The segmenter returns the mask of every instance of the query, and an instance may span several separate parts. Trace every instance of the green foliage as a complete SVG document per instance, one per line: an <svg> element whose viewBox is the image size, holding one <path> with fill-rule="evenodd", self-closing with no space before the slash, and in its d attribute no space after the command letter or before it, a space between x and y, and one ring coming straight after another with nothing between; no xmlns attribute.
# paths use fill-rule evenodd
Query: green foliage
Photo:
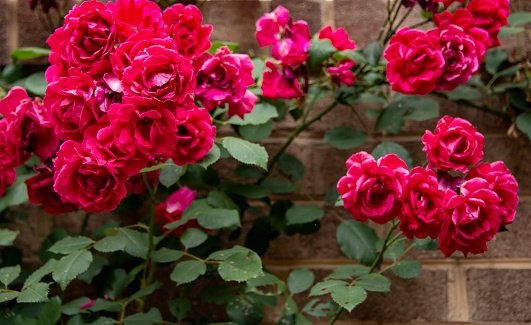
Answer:
<svg viewBox="0 0 531 325"><path fill-rule="evenodd" d="M285 289L285 284L277 277L270 273L265 272L260 276L246 281L246 292L252 292L260 295L269 296L276 296L281 294Z"/></svg>
<svg viewBox="0 0 531 325"><path fill-rule="evenodd" d="M186 249L188 249L199 246L200 245L206 241L208 237L208 235L204 230L193 228L189 228L182 234L180 238L181 242Z"/></svg>
<svg viewBox="0 0 531 325"><path fill-rule="evenodd" d="M422 270L422 266L420 262L416 260L403 260L405 261L400 261L395 264L392 268L393 273L400 277L408 279L410 278L419 277Z"/></svg>
<svg viewBox="0 0 531 325"><path fill-rule="evenodd" d="M307 269L298 269L300 270L295 270L290 273L288 277L287 284L289 291L293 294L301 293L309 289L313 284L315 280L314 274L311 270Z"/></svg>
<svg viewBox="0 0 531 325"><path fill-rule="evenodd" d="M227 46L233 53L237 53L239 46L239 44L238 43L230 42L214 41L216 42L212 42L212 44L209 50L208 51L209 53L214 54L216 53L217 49L223 46Z"/></svg>
<svg viewBox="0 0 531 325"><path fill-rule="evenodd" d="M260 257L254 252L247 248L240 246L234 246L233 248L216 252L210 255L209 259L221 261L218 267L218 272L224 281L239 281L237 282L246 281L260 276L263 274L262 267L262 263Z"/></svg>
<svg viewBox="0 0 531 325"><path fill-rule="evenodd" d="M316 34L311 40L311 45L308 51L309 57L307 61L310 67L314 67L326 60L334 53L338 50L334 47L329 39L318 39Z"/></svg>
<svg viewBox="0 0 531 325"><path fill-rule="evenodd" d="M270 136L272 132L274 125L273 121L270 120L262 124L256 125L242 125L239 129L240 134L246 139L250 141L260 141Z"/></svg>
<svg viewBox="0 0 531 325"><path fill-rule="evenodd" d="M260 145L251 143L247 141L233 137L226 137L222 143L223 147L230 153L232 157L243 163L256 165L265 169L267 169L267 162L268 156L266 150Z"/></svg>
<svg viewBox="0 0 531 325"><path fill-rule="evenodd" d="M148 313L140 313L134 314L125 318L123 321L124 325L148 325L160 323L162 322L162 317L159 310L154 307L150 309Z"/></svg>
<svg viewBox="0 0 531 325"><path fill-rule="evenodd" d="M278 117L278 113L277 110L274 106L267 103L257 103L253 109L250 113L245 114L243 119L236 115L228 119L226 122L235 125L261 125L269 121L274 118Z"/></svg>
<svg viewBox="0 0 531 325"><path fill-rule="evenodd" d="M438 250L438 243L437 239L432 239L428 237L428 238L423 239L415 238L412 245L416 248L418 249L425 250Z"/></svg>
<svg viewBox="0 0 531 325"><path fill-rule="evenodd" d="M520 130L524 133L530 138L531 138L531 110L530 112L526 112L521 114L517 116L516 120L516 124Z"/></svg>
<svg viewBox="0 0 531 325"><path fill-rule="evenodd" d="M404 161L409 169L413 169L413 161L408 151L402 146L396 143L384 141L377 146L375 148L372 153L371 153L376 160L389 154L395 154Z"/></svg>
<svg viewBox="0 0 531 325"><path fill-rule="evenodd" d="M391 280L387 277L377 273L370 273L372 274L361 275L356 281L355 285L368 291L372 291L386 293L390 290L391 284Z"/></svg>
<svg viewBox="0 0 531 325"><path fill-rule="evenodd" d="M165 163L165 166L160 169L159 179L160 183L166 187L170 187L176 183L180 178L183 173L183 167L181 166L175 165L171 159Z"/></svg>
<svg viewBox="0 0 531 325"><path fill-rule="evenodd" d="M510 14L507 19L508 19L509 25L513 26L517 26L526 24L531 22L531 12L527 12L522 11L518 12L515 12Z"/></svg>
<svg viewBox="0 0 531 325"><path fill-rule="evenodd" d="M219 160L221 156L221 152L219 148L216 144L214 144L210 151L196 164L198 165L206 169L206 168L214 163Z"/></svg>
<svg viewBox="0 0 531 325"><path fill-rule="evenodd" d="M361 145L366 141L367 137L364 133L356 129L347 127L340 127L329 130L324 137L324 141L328 143L334 147L340 149L351 149L357 147Z"/></svg>
<svg viewBox="0 0 531 325"><path fill-rule="evenodd" d="M452 91L443 91L443 94L446 95L448 99L455 101L462 100L472 100L480 98L482 95L482 93L476 89L466 85L459 85L457 88Z"/></svg>
<svg viewBox="0 0 531 325"><path fill-rule="evenodd" d="M0 282L4 284L6 288L19 276L21 271L21 267L18 265L14 266L0 268Z"/></svg>
<svg viewBox="0 0 531 325"><path fill-rule="evenodd" d="M188 261L179 262L175 267L169 278L178 284L188 283L193 281L197 279L197 278L205 273L207 268L205 263L201 261L195 260L186 260Z"/></svg>
<svg viewBox="0 0 531 325"><path fill-rule="evenodd" d="M65 290L70 281L74 279L78 275L86 271L92 261L92 254L88 251L83 250L79 250L72 253L61 258L57 264L52 274L53 279L61 286L62 290Z"/></svg>
<svg viewBox="0 0 531 325"><path fill-rule="evenodd" d="M297 185L287 180L283 180L276 178L267 178L262 184L263 187L268 191L272 193L290 193L295 191L299 188L298 187Z"/></svg>
<svg viewBox="0 0 531 325"><path fill-rule="evenodd" d="M11 58L14 64L18 62L16 61L22 60L31 59L49 55L51 51L48 49L41 48L35 47L22 47L16 49L11 52Z"/></svg>
<svg viewBox="0 0 531 325"><path fill-rule="evenodd" d="M367 292L363 288L355 286L337 286L332 288L331 292L331 296L334 301L341 306L350 312L358 305L364 301L367 297Z"/></svg>
<svg viewBox="0 0 531 325"><path fill-rule="evenodd" d="M156 262L162 263L166 263L173 262L179 259L183 256L183 252L181 251L164 248L162 249L157 251L153 251L150 255L152 260Z"/></svg>
<svg viewBox="0 0 531 325"><path fill-rule="evenodd" d="M377 255L375 246L378 239L373 229L362 223L354 220L344 220L337 229L337 240L341 250L349 259L358 259L363 265L369 265L373 262Z"/></svg>
<svg viewBox="0 0 531 325"><path fill-rule="evenodd" d="M367 46L367 47L364 52L364 56L367 58L369 65L375 66L379 64L378 63L383 53L383 50L379 43L380 42L374 42Z"/></svg>
<svg viewBox="0 0 531 325"><path fill-rule="evenodd" d="M485 67L488 72L493 75L494 75L500 71L507 58L507 53L501 48L495 48L486 56L485 61Z"/></svg>
<svg viewBox="0 0 531 325"><path fill-rule="evenodd" d="M44 325L57 324L60 318L61 314L61 300L57 297L53 297L44 305L39 314L37 324L40 325Z"/></svg>
<svg viewBox="0 0 531 325"><path fill-rule="evenodd" d="M13 245L13 242L16 238L19 233L19 231L14 231L6 229L0 229L0 246L9 246Z"/></svg>
<svg viewBox="0 0 531 325"><path fill-rule="evenodd" d="M20 295L16 298L18 303L28 303L43 302L48 300L49 283L44 283L38 282L30 285L21 291Z"/></svg>
<svg viewBox="0 0 531 325"><path fill-rule="evenodd" d="M183 298L178 298L168 301L168 306L170 311L172 315L178 319L180 321L184 319L189 313L191 310L192 306L190 300L186 298L182 297Z"/></svg>
<svg viewBox="0 0 531 325"><path fill-rule="evenodd" d="M282 154L279 158L278 162L280 169L294 179L300 181L306 176L306 171L304 165L300 160L293 156L288 154Z"/></svg>
<svg viewBox="0 0 531 325"><path fill-rule="evenodd" d="M83 236L76 237L67 237L59 241L54 243L48 250L54 253L63 254L69 254L85 248L95 242L91 239Z"/></svg>
<svg viewBox="0 0 531 325"><path fill-rule="evenodd" d="M6 191L2 197L0 197L0 213L6 209L11 206L17 205L25 202L28 200L28 196L26 186L24 182L27 179L35 175L35 174L32 173L24 175L19 175L16 179L13 185L7 187Z"/></svg>
<svg viewBox="0 0 531 325"><path fill-rule="evenodd" d="M38 72L31 74L25 81L24 88L28 91L38 96L44 96L48 83L45 77L45 73L43 72Z"/></svg>
<svg viewBox="0 0 531 325"><path fill-rule="evenodd" d="M287 224L289 225L309 223L320 219L324 216L324 212L322 208L312 205L295 205L287 210L286 215Z"/></svg>

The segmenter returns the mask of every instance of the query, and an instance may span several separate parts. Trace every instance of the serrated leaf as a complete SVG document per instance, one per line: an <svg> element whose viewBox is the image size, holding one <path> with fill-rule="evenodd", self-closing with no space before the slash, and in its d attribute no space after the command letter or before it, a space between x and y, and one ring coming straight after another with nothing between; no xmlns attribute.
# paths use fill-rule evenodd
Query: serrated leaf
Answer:
<svg viewBox="0 0 531 325"><path fill-rule="evenodd" d="M378 238L377 237L374 230L363 223L353 220L345 220L337 227L337 240L340 248L347 257L351 259L358 259L363 265L371 265L377 255L375 245Z"/></svg>
<svg viewBox="0 0 531 325"><path fill-rule="evenodd" d="M335 269L334 272L325 277L325 280L332 279L351 279L351 278L363 275L368 274L369 270L368 268L362 265L354 264L352 265L343 265Z"/></svg>
<svg viewBox="0 0 531 325"><path fill-rule="evenodd" d="M187 228L181 236L180 239L185 248L188 249L196 247L200 245L206 241L208 237L208 234L203 230L195 228Z"/></svg>
<svg viewBox="0 0 531 325"><path fill-rule="evenodd" d="M11 206L20 204L26 202L28 199L27 189L24 181L29 178L35 175L33 172L29 174L21 175L17 175L14 184L6 188L4 195L0 199L0 212Z"/></svg>
<svg viewBox="0 0 531 325"><path fill-rule="evenodd" d="M59 260L54 271L53 270L52 276L55 281L60 284L62 290L65 290L70 281L74 279L77 275L86 271L92 261L92 254L88 251L80 250L69 255L65 256Z"/></svg>
<svg viewBox="0 0 531 325"><path fill-rule="evenodd" d="M223 46L226 46L234 53L238 52L239 44L234 42L214 41L208 51L209 53L214 54L216 53L217 49Z"/></svg>
<svg viewBox="0 0 531 325"><path fill-rule="evenodd" d="M40 325L44 325L57 324L60 318L61 314L61 301L57 296L52 298L44 305L39 314L37 324Z"/></svg>
<svg viewBox="0 0 531 325"><path fill-rule="evenodd" d="M207 154L196 164L204 168L206 168L214 163L219 160L221 156L221 152L219 147L215 144L214 144Z"/></svg>
<svg viewBox="0 0 531 325"><path fill-rule="evenodd" d="M86 237L80 236L75 237L69 237L62 239L51 246L48 250L55 253L64 254L69 254L74 252L85 248L95 242L91 239Z"/></svg>
<svg viewBox="0 0 531 325"><path fill-rule="evenodd" d="M132 229L120 228L117 235L125 238L125 242L124 251L133 256L138 257L145 259L147 256L149 243L148 242L147 236L140 232Z"/></svg>
<svg viewBox="0 0 531 325"><path fill-rule="evenodd" d="M222 250L216 251L210 254L207 259L210 260L225 260L229 257L235 254L240 253L247 253L245 254L252 252L249 248L237 245L235 245L235 246L229 249Z"/></svg>
<svg viewBox="0 0 531 325"><path fill-rule="evenodd" d="M269 273L263 273L263 275L252 279L247 280L246 285L246 292L252 292L256 293L260 295L271 295L275 296L280 294L284 291L285 287L284 283L274 275Z"/></svg>
<svg viewBox="0 0 531 325"><path fill-rule="evenodd" d="M332 146L339 149L349 149L360 146L362 144L366 141L367 137L364 133L356 129L347 127L340 127L329 130L325 135L324 141L328 143Z"/></svg>
<svg viewBox="0 0 531 325"><path fill-rule="evenodd" d="M81 297L76 299L62 305L61 308L61 312L66 315L73 316L73 315L77 315L83 312L84 311L80 308L84 305L92 301L90 298L86 297Z"/></svg>
<svg viewBox="0 0 531 325"><path fill-rule="evenodd" d="M128 298L128 301L132 301L136 299L138 299L151 294L162 286L162 282L156 281L150 285L146 287L141 289L133 294L132 296Z"/></svg>
<svg viewBox="0 0 531 325"><path fill-rule="evenodd" d="M236 159L241 162L249 164L253 164L263 168L267 170L267 165L268 155L265 149L261 146L257 144L251 143L247 141L233 137L226 137L222 143L223 147Z"/></svg>
<svg viewBox="0 0 531 325"><path fill-rule="evenodd" d="M20 294L20 292L0 292L0 303L1 303L17 298Z"/></svg>
<svg viewBox="0 0 531 325"><path fill-rule="evenodd" d="M309 223L320 219L324 216L324 212L322 208L312 205L296 205L286 210L286 220L288 225Z"/></svg>
<svg viewBox="0 0 531 325"><path fill-rule="evenodd" d="M20 265L15 265L17 266L12 266L0 268L0 282L4 284L6 288L8 286L20 275L21 269Z"/></svg>
<svg viewBox="0 0 531 325"><path fill-rule="evenodd" d="M184 319L188 315L191 310L192 306L190 300L184 297L180 297L182 298L178 298L168 301L168 306L170 311L172 315L178 319L180 321Z"/></svg>
<svg viewBox="0 0 531 325"><path fill-rule="evenodd" d="M239 132L241 136L250 141L260 141L270 136L274 127L274 124L272 120L270 120L265 123L258 125L244 125L239 127Z"/></svg>
<svg viewBox="0 0 531 325"><path fill-rule="evenodd" d="M311 40L311 45L308 51L309 57L307 60L309 67L313 67L319 64L325 60L331 57L332 54L338 51L332 44L329 39L318 39L316 34Z"/></svg>
<svg viewBox="0 0 531 325"><path fill-rule="evenodd" d="M415 238L412 245L414 247L421 250L438 250L438 240L436 239L432 239L428 237L423 239Z"/></svg>
<svg viewBox="0 0 531 325"><path fill-rule="evenodd" d="M16 238L19 233L19 231L14 231L6 229L0 229L0 246L9 246L13 245L13 242Z"/></svg>
<svg viewBox="0 0 531 325"><path fill-rule="evenodd" d="M531 12L530 12L518 11L520 12L511 13L507 18L509 25L514 26L525 25L523 24L531 23Z"/></svg>
<svg viewBox="0 0 531 325"><path fill-rule="evenodd" d="M317 283L311 288L309 296L323 295L328 293L332 291L335 287L343 286L347 286L349 284L345 282L338 280L329 280Z"/></svg>
<svg viewBox="0 0 531 325"><path fill-rule="evenodd" d="M177 282L177 284L189 283L195 280L206 272L206 264L200 261L196 260L187 260L189 261L184 261L177 264L171 274L170 277L172 281Z"/></svg>
<svg viewBox="0 0 531 325"><path fill-rule="evenodd" d="M170 160L166 163L166 164L170 162L172 163L163 167L160 170L159 180L161 184L168 188L175 184L180 178L183 172L183 167L175 164Z"/></svg>
<svg viewBox="0 0 531 325"><path fill-rule="evenodd" d="M310 288L313 284L315 280L314 274L311 270L307 269L301 269L299 270L295 270L290 273L287 280L287 285L289 290L292 294L296 294L305 291Z"/></svg>
<svg viewBox="0 0 531 325"><path fill-rule="evenodd" d="M395 154L404 161L409 169L413 169L413 161L408 151L402 146L396 143L384 141L374 148L371 154L377 161L380 158L393 153Z"/></svg>
<svg viewBox="0 0 531 325"><path fill-rule="evenodd" d="M531 112L526 112L517 116L516 120L516 124L520 130L530 138L531 138Z"/></svg>
<svg viewBox="0 0 531 325"><path fill-rule="evenodd" d="M504 49L500 48L496 48L486 56L485 61L485 65L486 69L489 73L493 75L500 71L507 58L507 54Z"/></svg>
<svg viewBox="0 0 531 325"><path fill-rule="evenodd" d="M257 103L251 112L244 115L244 119L241 119L238 115L233 116L226 121L227 123L237 125L261 125L269 121L274 118L278 117L278 113L275 106L266 103Z"/></svg>
<svg viewBox="0 0 531 325"><path fill-rule="evenodd" d="M422 266L420 262L416 260L406 260L404 261L400 261L395 264L392 268L393 273L400 277L408 279L411 278L419 277L422 270Z"/></svg>
<svg viewBox="0 0 531 325"><path fill-rule="evenodd" d="M331 294L332 299L341 306L351 312L353 309L367 298L367 292L362 288L354 286L337 286L332 289Z"/></svg>
<svg viewBox="0 0 531 325"><path fill-rule="evenodd" d="M183 255L182 251L163 248L162 250L156 251L151 252L151 259L156 262L161 263L166 263L173 262L181 258Z"/></svg>
<svg viewBox="0 0 531 325"><path fill-rule="evenodd" d="M218 267L218 272L224 281L245 281L262 275L262 264L259 256L255 253L249 250L248 252L242 252L234 254L222 261Z"/></svg>
<svg viewBox="0 0 531 325"><path fill-rule="evenodd" d="M239 214L237 210L222 209L206 207L198 212L197 219L198 223L203 227L207 229L235 228L240 227L240 221Z"/></svg>
<svg viewBox="0 0 531 325"><path fill-rule="evenodd" d="M35 283L39 282L44 276L54 271L58 261L54 259L50 259L41 267L35 271L30 275L26 279L23 285L23 289L24 289Z"/></svg>
<svg viewBox="0 0 531 325"><path fill-rule="evenodd" d="M232 321L238 324L259 324L262 320L264 316L264 313L260 302L257 298L261 296L255 296L251 294L246 295L242 295L236 296L226 304L226 310L227 314Z"/></svg>
<svg viewBox="0 0 531 325"><path fill-rule="evenodd" d="M263 187L268 191L272 193L290 193L295 191L299 188L298 187L297 185L287 180L283 180L276 178L267 178L262 184Z"/></svg>
<svg viewBox="0 0 531 325"><path fill-rule="evenodd" d="M213 191L208 195L207 200L208 204L216 208L220 208L232 210L238 210L239 208L229 196L223 192L217 191ZM251 167L253 166L243 165L239 165L242 166Z"/></svg>
<svg viewBox="0 0 531 325"><path fill-rule="evenodd" d="M417 121L422 121L430 119L439 117L439 104L435 100L428 98L408 97L407 100L400 101L403 102L407 105L408 109L406 113L403 116L404 119L409 119Z"/></svg>
<svg viewBox="0 0 531 325"><path fill-rule="evenodd" d="M101 311L103 310L107 312L116 312L121 310L122 308L123 301L111 301L105 300L101 298L96 298L93 305L86 309L95 312Z"/></svg>
<svg viewBox="0 0 531 325"><path fill-rule="evenodd" d="M157 323L162 323L162 317L159 310L154 307L150 309L148 313L139 313L131 315L127 317L123 320L124 325L145 325Z"/></svg>
<svg viewBox="0 0 531 325"><path fill-rule="evenodd" d="M357 280L355 284L357 286L369 291L372 291L385 293L389 291L391 286L391 281L388 277L375 273L371 273L373 274L368 274L360 276Z"/></svg>
<svg viewBox="0 0 531 325"><path fill-rule="evenodd" d="M94 246L95 249L101 252L105 253L123 250L127 242L126 240L127 239L122 236L116 234L111 236L105 237L99 240Z"/></svg>
<svg viewBox="0 0 531 325"><path fill-rule="evenodd" d="M49 283L44 283L38 282L40 283L35 283L24 289L20 294L17 299L17 303L28 303L43 302L48 300L48 293Z"/></svg>
<svg viewBox="0 0 531 325"><path fill-rule="evenodd" d="M375 130L386 130L391 133L397 133L403 124L403 117L405 113L410 109L405 103L398 101L392 103L388 106L382 110L377 119L375 126Z"/></svg>
<svg viewBox="0 0 531 325"><path fill-rule="evenodd" d="M286 173L294 179L299 181L303 179L306 175L306 171L304 165L300 160L293 156L288 154L283 154L279 157L278 164L280 169Z"/></svg>

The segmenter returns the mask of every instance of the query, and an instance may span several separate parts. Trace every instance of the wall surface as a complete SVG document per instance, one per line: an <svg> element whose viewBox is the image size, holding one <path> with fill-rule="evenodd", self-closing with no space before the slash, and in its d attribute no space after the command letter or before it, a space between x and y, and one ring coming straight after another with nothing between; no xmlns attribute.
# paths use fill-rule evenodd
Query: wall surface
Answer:
<svg viewBox="0 0 531 325"><path fill-rule="evenodd" d="M413 252L409 255L422 261L424 269L420 278L411 280L393 278L392 290L386 297L371 293L368 299L351 313L343 313L339 323L382 324L410 323L424 324L522 324L531 322L531 142L522 138L514 139L507 136L508 124L489 114L437 99L441 106L441 115L459 116L467 119L485 135L485 161L504 160L520 184L520 200L515 222L488 244L489 251L483 255L464 258L458 254L446 260L440 252ZM294 18L308 21L312 34L328 23L334 27L344 27L359 46L364 47L371 43L383 21L386 0L265 0L261 1L241 0L210 0L201 5L205 23L214 25L212 40L240 42L240 51L264 55L270 50L259 48L254 38L254 23L262 15L280 5L288 8ZM346 171L344 161L355 152L334 149L322 141L324 133L332 127L345 126L362 128L352 111L346 107L341 107L301 135L287 152L297 156L307 164L308 174L302 187L320 200ZM263 260L268 269L285 277L290 270L307 267L313 270L319 280L339 265L351 263L341 252L335 240L335 232L338 222L332 215L325 215L320 231L312 235L280 236L273 241ZM18 46L46 46L45 37L35 16L27 7L27 0L0 0L0 65L9 64L9 51ZM423 164L424 156L420 139L426 129L434 129L437 119L420 123L408 122L400 135L382 138L397 142L410 150L416 164ZM43 234L53 226L78 227L77 215L60 218L49 216L33 208L39 217L32 216L34 229ZM529 57L531 50L530 34L506 38L502 42L512 60ZM278 147L295 126L289 121L281 124L264 144L271 148ZM511 10L531 10L531 0L511 0ZM271 309L265 318L272 323L279 315L278 310ZM367 142L359 150L371 151L377 142ZM101 215L91 219L91 224L101 223L108 215ZM414 23L421 19L419 15L412 14L405 22ZM359 106L361 112L369 107ZM37 248L28 243L29 250ZM347 211L339 211L347 217Z"/></svg>

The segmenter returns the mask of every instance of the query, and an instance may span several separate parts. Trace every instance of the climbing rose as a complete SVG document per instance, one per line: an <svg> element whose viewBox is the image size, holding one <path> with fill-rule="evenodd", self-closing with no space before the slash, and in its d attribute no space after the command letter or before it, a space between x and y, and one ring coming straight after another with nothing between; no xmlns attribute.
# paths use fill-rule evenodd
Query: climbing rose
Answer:
<svg viewBox="0 0 531 325"><path fill-rule="evenodd" d="M356 77L351 69L356 63L348 59L344 59L339 63L337 67L329 67L327 70L330 75L331 81L338 85L338 87L342 83L348 86L353 86L356 79Z"/></svg>
<svg viewBox="0 0 531 325"><path fill-rule="evenodd" d="M346 175L340 179L337 185L338 191L341 195L345 208L349 210L355 220L364 222L369 219L378 224L383 224L395 218L399 213L401 206L400 198L407 183L408 179L408 170L406 165L399 157L394 154L387 155L381 158L377 161L369 154L365 152L359 152L350 157L346 163L348 170Z"/></svg>
<svg viewBox="0 0 531 325"><path fill-rule="evenodd" d="M126 41L131 36L141 31L146 30L153 31L154 33L158 33L162 26L162 14L160 8L155 2L148 0L116 0L115 3L109 1L107 7L113 11L117 30L119 43Z"/></svg>
<svg viewBox="0 0 531 325"><path fill-rule="evenodd" d="M13 128L13 123L8 122L6 118L0 120L0 165L2 169L10 169L18 167L24 164L31 157L30 153L24 150L22 143L23 136L20 130Z"/></svg>
<svg viewBox="0 0 531 325"><path fill-rule="evenodd" d="M286 32L286 36L277 41L273 46L271 50L271 53L274 58L280 61L282 65L294 67L303 64L309 56L307 53L311 45L310 41L311 39L308 26L305 21L298 21L293 24L289 24L289 28Z"/></svg>
<svg viewBox="0 0 531 325"><path fill-rule="evenodd" d="M467 167L478 162L483 158L484 138L482 134L476 131L476 128L464 119L445 116L438 123L434 133L427 130L425 134L422 138L424 145L423 151L427 152L427 159L430 167L443 171L447 171L452 170L465 172L469 171Z"/></svg>
<svg viewBox="0 0 531 325"><path fill-rule="evenodd" d="M357 48L355 42L349 39L349 35L343 28L339 28L332 32L332 28L329 24L320 30L318 38L321 39L329 39L334 47L339 51L348 50L353 50Z"/></svg>
<svg viewBox="0 0 531 325"><path fill-rule="evenodd" d="M435 2L442 2L444 6L445 10L451 5L455 2L457 2L463 4L465 3L465 0L435 0Z"/></svg>
<svg viewBox="0 0 531 325"><path fill-rule="evenodd" d="M0 169L0 197L2 197L5 193L7 187L12 185L14 182L16 177L16 173L15 169Z"/></svg>
<svg viewBox="0 0 531 325"><path fill-rule="evenodd" d="M507 18L510 12L509 7L509 0L473 0L467 4L467 8L472 14L475 26L485 29L489 34L492 43L490 47L496 47L501 45L498 36L501 27L508 24Z"/></svg>
<svg viewBox="0 0 531 325"><path fill-rule="evenodd" d="M289 99L301 97L304 96L300 88L297 78L299 73L299 69L294 69L290 67L280 66L269 60L265 60L265 65L269 70L264 71L262 85L261 87L264 97L275 99L275 100L280 98Z"/></svg>
<svg viewBox="0 0 531 325"><path fill-rule="evenodd" d="M164 232L169 231L164 226L172 222L181 220L182 215L185 209L192 203L196 196L196 192L186 187L183 187L168 197L166 202L161 204L156 207L155 222L157 223L162 222L160 229ZM188 221L184 224L174 229L172 233L177 236L181 236L188 228L196 228L206 230L198 224L197 218ZM166 236L170 236L169 232Z"/></svg>
<svg viewBox="0 0 531 325"><path fill-rule="evenodd" d="M259 18L256 23L256 31L255 36L257 40L260 47L268 46L269 45L274 45L281 38L281 34L286 27L290 19L288 10L282 6L278 6L274 11L270 13L266 13L263 17Z"/></svg>
<svg viewBox="0 0 531 325"><path fill-rule="evenodd" d="M402 0L402 5L407 8L414 6L415 4L419 4L419 6L426 11L429 11L436 12L438 7L437 0Z"/></svg>

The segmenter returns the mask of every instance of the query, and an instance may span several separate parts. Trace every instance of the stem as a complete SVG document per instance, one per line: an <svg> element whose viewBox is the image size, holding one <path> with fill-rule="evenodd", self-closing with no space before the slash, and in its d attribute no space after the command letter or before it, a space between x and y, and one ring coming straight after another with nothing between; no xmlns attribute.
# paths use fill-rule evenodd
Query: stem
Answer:
<svg viewBox="0 0 531 325"><path fill-rule="evenodd" d="M396 29L401 25L413 10L414 8L414 6L412 6L401 19L396 26L392 27L392 25L384 41L384 45L385 44L388 42L392 35L396 33ZM394 21L393 22L394 24Z"/></svg>
<svg viewBox="0 0 531 325"><path fill-rule="evenodd" d="M389 29L386 33L385 39L384 40L383 45L385 45L390 37L390 34L392 34L394 22L396 21L398 14L401 8L401 0L396 0L393 6L392 11L394 11L394 14L392 18L390 19L389 24ZM396 11L395 9L396 7Z"/></svg>
<svg viewBox="0 0 531 325"><path fill-rule="evenodd" d="M391 19L390 18L393 11L395 11L397 4L398 4L402 1L400 0L395 0L395 2L393 4L392 9L390 6L389 0L388 0L387 5L387 15L386 19L384 23L380 29L379 33L376 39L378 41L380 41L380 39L388 23L390 23ZM397 14L397 12L395 15L395 19Z"/></svg>
<svg viewBox="0 0 531 325"><path fill-rule="evenodd" d="M92 214L88 212L86 212L83 218L81 227L79 233L80 236L84 236L85 235L86 227L88 222L89 216Z"/></svg>
<svg viewBox="0 0 531 325"><path fill-rule="evenodd" d="M513 115L499 110L490 106L481 104L476 102L464 99L460 99L454 102L468 105L469 106L495 115L502 118L510 120L511 119ZM432 92L432 93L444 98L448 98L446 96L439 92L434 91L436 92Z"/></svg>

